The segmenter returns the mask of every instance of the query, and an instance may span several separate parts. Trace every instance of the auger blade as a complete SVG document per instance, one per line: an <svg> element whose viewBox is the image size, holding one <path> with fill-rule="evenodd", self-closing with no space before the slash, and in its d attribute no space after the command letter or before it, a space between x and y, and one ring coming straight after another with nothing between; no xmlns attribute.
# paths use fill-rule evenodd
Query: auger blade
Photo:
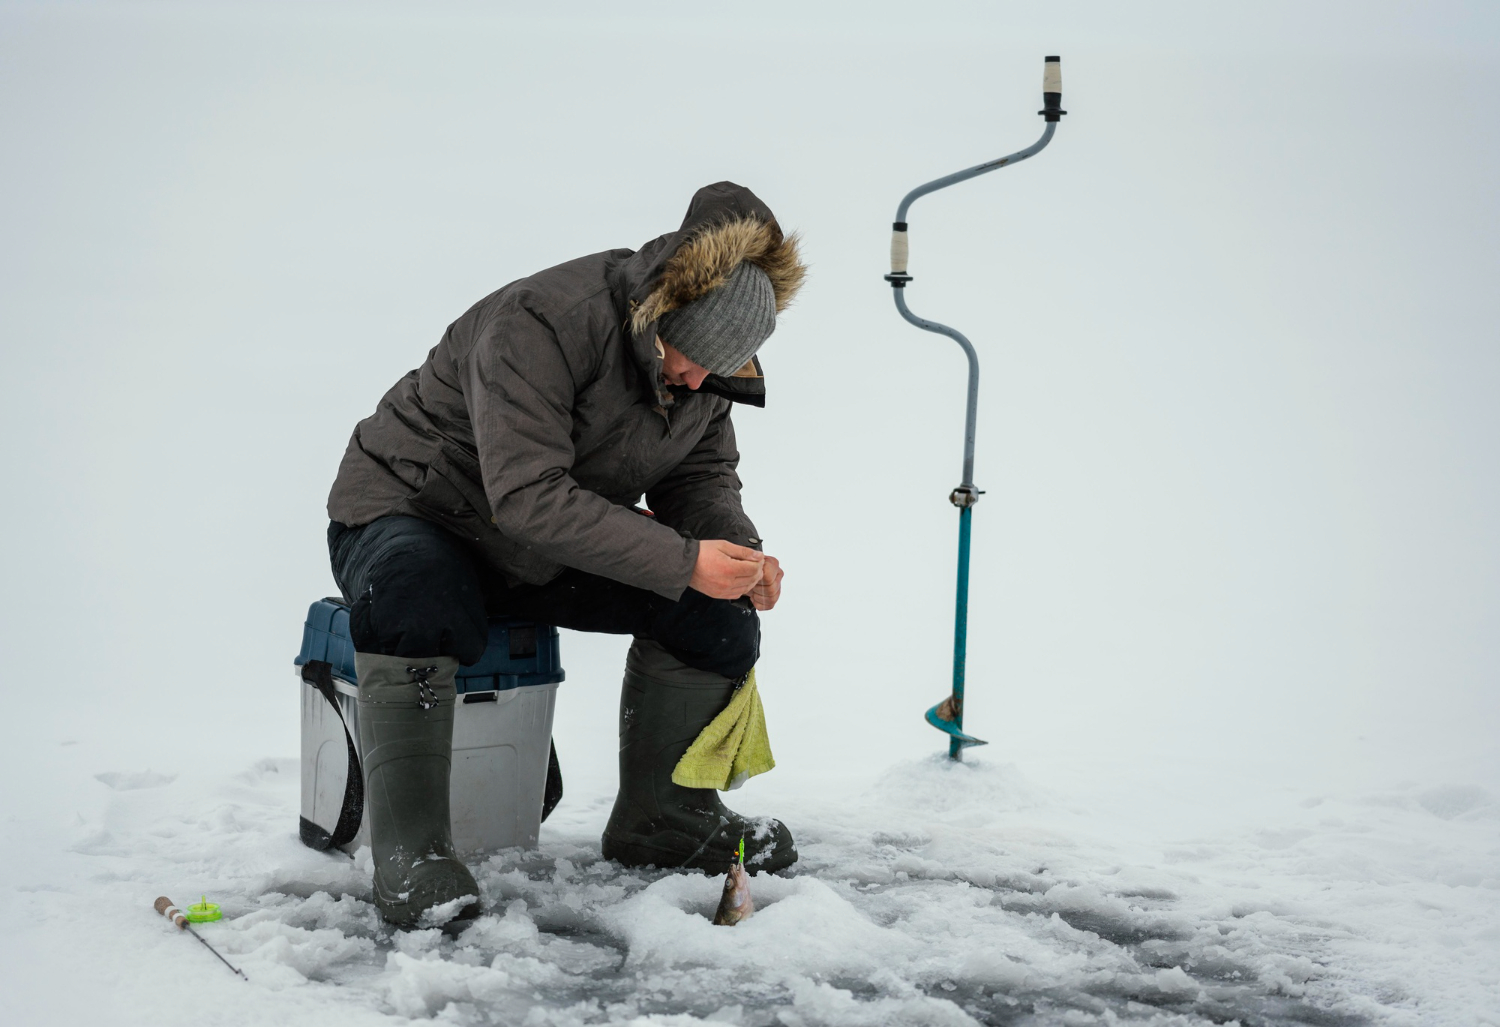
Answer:
<svg viewBox="0 0 1500 1027"><path fill-rule="evenodd" d="M929 724L950 736L960 748L985 745L989 742L966 734L951 716L953 702L950 696L926 712L925 718Z"/></svg>

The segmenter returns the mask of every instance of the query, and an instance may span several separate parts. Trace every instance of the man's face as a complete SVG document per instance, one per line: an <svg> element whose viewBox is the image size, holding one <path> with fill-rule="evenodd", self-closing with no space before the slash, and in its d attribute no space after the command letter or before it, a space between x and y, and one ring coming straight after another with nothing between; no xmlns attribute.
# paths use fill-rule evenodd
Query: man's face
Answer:
<svg viewBox="0 0 1500 1027"><path fill-rule="evenodd" d="M658 336L658 342L663 352L663 368L662 375L665 381L672 385L685 386L693 390L697 390L710 372L705 368L691 360Z"/></svg>

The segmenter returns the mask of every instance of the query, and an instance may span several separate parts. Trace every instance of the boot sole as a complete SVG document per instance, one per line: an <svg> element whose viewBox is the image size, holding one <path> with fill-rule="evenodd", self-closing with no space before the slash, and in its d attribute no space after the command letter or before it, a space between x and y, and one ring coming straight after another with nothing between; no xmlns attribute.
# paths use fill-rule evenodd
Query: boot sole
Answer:
<svg viewBox="0 0 1500 1027"><path fill-rule="evenodd" d="M602 856L628 867L668 869L688 869L701 871L716 875L726 873L736 860L729 857L715 857L703 852L693 859L694 854L660 848L644 843L606 839L602 847ZM752 862L754 857L747 861L746 870L753 875L761 872L776 873L796 863L798 858L795 847L787 851L771 851L762 861Z"/></svg>
<svg viewBox="0 0 1500 1027"><path fill-rule="evenodd" d="M455 930L460 930L483 912L477 897L479 893L477 884L464 866L460 863L465 878L439 883L430 877L425 881L408 881L404 898L390 894L378 879L374 881L374 901L383 919L401 929L441 926L448 931L448 925L463 924ZM452 900L442 898L443 893L455 898L467 894L476 895L476 900L460 908L456 914L442 924L421 924L423 917L433 908Z"/></svg>
<svg viewBox="0 0 1500 1027"><path fill-rule="evenodd" d="M421 925L422 916L432 907L414 909L408 904L399 902L384 904L377 902L377 908L385 921L399 929L405 930L438 926L447 934L457 934L466 928L483 913L480 905L477 901L464 907L449 920L442 924Z"/></svg>

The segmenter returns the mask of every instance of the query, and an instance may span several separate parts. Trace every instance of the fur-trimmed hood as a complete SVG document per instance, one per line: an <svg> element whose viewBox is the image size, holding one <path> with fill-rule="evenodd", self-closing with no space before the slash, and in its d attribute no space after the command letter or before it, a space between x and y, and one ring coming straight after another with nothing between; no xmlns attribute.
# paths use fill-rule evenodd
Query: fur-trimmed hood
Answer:
<svg viewBox="0 0 1500 1027"><path fill-rule="evenodd" d="M807 274L800 256L797 235L785 235L771 210L748 188L726 181L701 188L694 196L680 229L644 245L631 259L628 327L639 357L647 366L661 363L655 349L656 325L661 316L697 299L723 284L735 267L745 261L763 269L772 282L778 315L792 303ZM724 393L735 391L726 379L717 379L709 390ZM748 366L734 377L759 377L759 369Z"/></svg>
<svg viewBox="0 0 1500 1027"><path fill-rule="evenodd" d="M773 287L778 315L790 305L805 279L806 268L800 259L797 235L785 236L774 218L729 214L691 228L693 209L679 234L687 236L668 258L647 297L633 306L629 323L633 334L640 334L667 313L683 307L723 285L735 268L745 261L765 271Z"/></svg>

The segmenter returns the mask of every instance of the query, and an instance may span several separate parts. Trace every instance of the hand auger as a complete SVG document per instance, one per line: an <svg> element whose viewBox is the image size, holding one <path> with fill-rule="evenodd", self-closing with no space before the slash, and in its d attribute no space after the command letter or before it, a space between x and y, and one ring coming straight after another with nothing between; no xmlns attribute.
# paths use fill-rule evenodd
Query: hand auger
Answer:
<svg viewBox="0 0 1500 1027"><path fill-rule="evenodd" d="M968 360L968 382L962 482L950 493L950 501L960 510L952 694L926 712L926 721L950 736L948 757L959 761L963 747L988 744L964 732L963 725L971 524L972 511L982 492L972 482L977 412L979 365L975 349L965 336L953 328L915 316L905 304L905 286L914 279L908 273L908 210L915 200L930 193L1032 157L1048 145L1062 115L1060 57L1045 57L1043 86L1045 129L1039 140L1030 147L1011 154L926 183L907 193L900 203L893 226L891 249L891 273L884 277L892 286L895 304L902 317L918 328L950 337L960 345Z"/></svg>

